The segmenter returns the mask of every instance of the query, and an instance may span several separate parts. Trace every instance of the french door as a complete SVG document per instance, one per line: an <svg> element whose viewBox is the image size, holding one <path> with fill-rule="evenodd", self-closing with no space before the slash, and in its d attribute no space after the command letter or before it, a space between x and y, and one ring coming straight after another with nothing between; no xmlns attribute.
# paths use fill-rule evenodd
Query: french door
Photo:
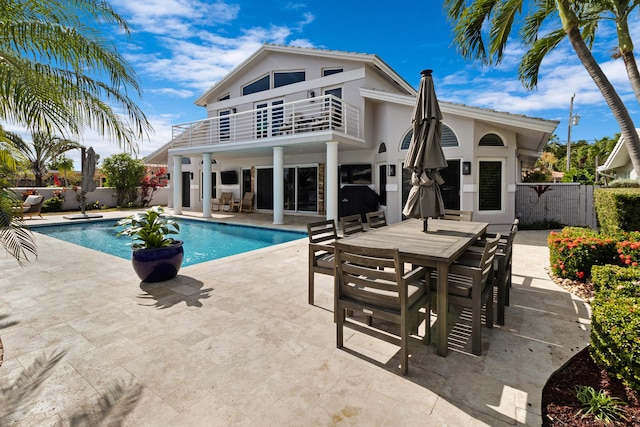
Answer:
<svg viewBox="0 0 640 427"><path fill-rule="evenodd" d="M282 127L284 120L284 100L276 100L274 101L260 102L255 105L255 136L257 139L280 135L280 128Z"/></svg>

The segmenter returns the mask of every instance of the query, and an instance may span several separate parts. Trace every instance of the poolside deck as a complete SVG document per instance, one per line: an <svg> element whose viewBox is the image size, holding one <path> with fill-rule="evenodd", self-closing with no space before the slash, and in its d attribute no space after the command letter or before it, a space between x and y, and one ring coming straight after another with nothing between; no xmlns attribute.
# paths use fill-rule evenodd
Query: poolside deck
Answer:
<svg viewBox="0 0 640 427"><path fill-rule="evenodd" d="M412 341L408 377L397 374L397 340L374 339L354 329L345 329L345 350L336 350L332 306L333 279L319 275L316 279L316 306L307 305L307 242L303 240L183 268L176 279L160 284L140 284L129 261L38 235L39 258L22 269L10 257L0 257L0 336L4 345L4 362L0 369L0 424L35 425L69 424L84 418L92 426L99 417L129 426L268 425L380 425L460 426L541 425L540 394L548 376L589 341L589 306L551 282L543 269L549 263L545 232L519 231L514 249L514 282L506 326L483 330L482 356L472 356L464 320L451 334L449 355L445 358L435 355L435 347ZM221 215L217 220L270 225L270 215L252 214ZM54 223L62 217L48 216L27 223ZM287 228L304 229L306 220L299 218Z"/></svg>

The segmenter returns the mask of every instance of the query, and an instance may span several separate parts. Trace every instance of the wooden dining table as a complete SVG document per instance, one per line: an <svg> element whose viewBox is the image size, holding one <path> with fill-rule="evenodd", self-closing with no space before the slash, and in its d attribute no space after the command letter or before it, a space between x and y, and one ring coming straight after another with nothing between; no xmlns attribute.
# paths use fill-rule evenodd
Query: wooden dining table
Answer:
<svg viewBox="0 0 640 427"><path fill-rule="evenodd" d="M488 223L482 222L457 221L433 219L429 219L427 223L427 232L423 231L423 221L418 219L409 219L398 223L346 237L340 241L351 244L366 247L385 248L397 248L403 261L408 263L437 269L438 276L437 283L437 311L438 315L437 328L437 353L441 356L446 356L448 348L447 336L448 288L447 282L449 266L479 237L486 233Z"/></svg>

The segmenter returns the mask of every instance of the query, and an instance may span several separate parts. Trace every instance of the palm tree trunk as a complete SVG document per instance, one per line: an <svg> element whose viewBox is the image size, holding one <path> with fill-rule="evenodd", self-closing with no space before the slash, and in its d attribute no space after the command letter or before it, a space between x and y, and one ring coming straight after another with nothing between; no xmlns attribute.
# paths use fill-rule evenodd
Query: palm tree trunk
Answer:
<svg viewBox="0 0 640 427"><path fill-rule="evenodd" d="M640 75L635 58L633 51L627 51L622 54L622 56L628 76L630 82L635 95L640 104Z"/></svg>
<svg viewBox="0 0 640 427"><path fill-rule="evenodd" d="M640 139L630 115L624 104L612 85L596 61L583 39L577 26L571 26L567 31L568 37L578 57L602 94L620 127L621 133L624 138L632 164L637 173L640 173Z"/></svg>
<svg viewBox="0 0 640 427"><path fill-rule="evenodd" d="M640 102L640 75L633 51L634 49L633 41L630 35L628 22L625 16L625 19L616 19L616 28L620 54L624 62L628 77L637 100Z"/></svg>

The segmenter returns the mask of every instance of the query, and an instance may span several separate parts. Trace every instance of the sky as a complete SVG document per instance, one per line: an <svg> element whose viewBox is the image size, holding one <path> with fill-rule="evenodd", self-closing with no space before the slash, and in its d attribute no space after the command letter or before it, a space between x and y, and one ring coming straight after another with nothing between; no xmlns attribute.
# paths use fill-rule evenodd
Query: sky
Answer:
<svg viewBox="0 0 640 427"><path fill-rule="evenodd" d="M197 98L266 43L373 54L378 56L414 87L418 87L421 69L432 69L438 100L558 121L556 132L560 143L567 143L570 99L575 93L573 113L580 116L579 124L572 127L571 141L586 140L591 142L604 137L612 137L620 131L604 99L567 42L558 46L543 62L537 89L526 91L517 76L517 69L524 50L516 38L510 41L501 64L495 67L485 67L462 58L453 44L451 24L445 17L440 1L408 1L384 2L331 0L302 2L256 1L147 0L143 1L111 0L110 4L129 24L132 30L129 38L114 32L111 36L120 52L134 67L144 92L141 99L134 98L153 126L155 132L139 143L139 156L144 157L170 141L172 125L206 118L206 109L193 104ZM609 55L616 42L613 27L602 24L592 52L625 103L636 125L640 127L640 106L633 95L622 60L613 60ZM124 150L114 142L106 140L92 131L85 131L79 141L87 147L92 146L102 159ZM636 12L630 25L637 41L640 33L639 17ZM75 168L79 169L79 152L70 152L68 156L75 160ZM6 124L5 129L16 131L15 127Z"/></svg>

